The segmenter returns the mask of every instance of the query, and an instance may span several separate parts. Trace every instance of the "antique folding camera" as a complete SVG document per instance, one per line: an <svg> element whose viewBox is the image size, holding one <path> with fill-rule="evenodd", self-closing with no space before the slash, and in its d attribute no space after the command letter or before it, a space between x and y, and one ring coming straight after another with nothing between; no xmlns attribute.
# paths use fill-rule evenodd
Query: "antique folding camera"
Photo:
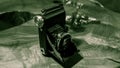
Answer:
<svg viewBox="0 0 120 68"><path fill-rule="evenodd" d="M50 56L54 57L57 61L65 67L66 66L73 66L71 65L70 65L72 61L70 61L74 59L73 58L75 59L75 57L78 57L76 58L78 60L74 60L73 65L74 64L80 60L81 58L81 57L78 53L78 52L77 48L71 38L71 36L68 32L68 27L67 29L65 18L66 18L66 14L64 8L62 4L55 4L51 6L43 9L41 10L41 14L37 15L36 15L34 19L36 24L38 25L39 31L40 47L41 51L44 56Z"/></svg>

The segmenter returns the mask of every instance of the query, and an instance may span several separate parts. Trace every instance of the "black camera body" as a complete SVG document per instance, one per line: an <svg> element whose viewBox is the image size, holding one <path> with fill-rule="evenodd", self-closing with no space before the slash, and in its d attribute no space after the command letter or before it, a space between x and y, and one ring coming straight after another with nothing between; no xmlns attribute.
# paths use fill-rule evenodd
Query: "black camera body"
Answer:
<svg viewBox="0 0 120 68"><path fill-rule="evenodd" d="M35 17L35 21L37 24L39 28L39 34L40 44L40 48L42 52L43 55L46 56L52 55L53 56L56 58L58 58L56 59L64 64L68 58L69 57L74 56L77 51L77 49L74 43L71 38L71 36L68 32L68 27L67 29L65 18L66 18L66 14L64 8L62 4L54 4L54 6L53 4L51 8L51 6L42 10L41 9L41 14Z"/></svg>

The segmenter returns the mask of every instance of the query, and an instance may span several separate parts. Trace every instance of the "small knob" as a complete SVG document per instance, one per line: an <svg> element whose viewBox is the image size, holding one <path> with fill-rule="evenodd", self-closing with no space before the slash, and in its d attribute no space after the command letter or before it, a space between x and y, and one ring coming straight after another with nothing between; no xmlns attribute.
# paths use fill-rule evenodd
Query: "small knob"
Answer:
<svg viewBox="0 0 120 68"><path fill-rule="evenodd" d="M40 29L43 25L44 18L43 20L42 16L35 16L34 19L35 24L36 22L36 27L37 25Z"/></svg>

